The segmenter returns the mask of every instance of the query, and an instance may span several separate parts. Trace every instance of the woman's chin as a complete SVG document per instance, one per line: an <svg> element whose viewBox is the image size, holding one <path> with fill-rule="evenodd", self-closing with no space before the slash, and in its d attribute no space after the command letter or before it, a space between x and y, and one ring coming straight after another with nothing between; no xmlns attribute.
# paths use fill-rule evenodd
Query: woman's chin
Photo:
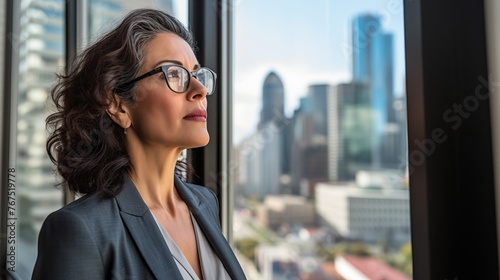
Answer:
<svg viewBox="0 0 500 280"><path fill-rule="evenodd" d="M210 138L207 132L206 136L197 138L196 140L191 143L190 148L198 148L202 147L207 146L210 140Z"/></svg>
<svg viewBox="0 0 500 280"><path fill-rule="evenodd" d="M210 141L210 137L208 136L208 132L205 140L204 138L204 140L201 146L199 147L203 147L207 145L208 145L208 144Z"/></svg>

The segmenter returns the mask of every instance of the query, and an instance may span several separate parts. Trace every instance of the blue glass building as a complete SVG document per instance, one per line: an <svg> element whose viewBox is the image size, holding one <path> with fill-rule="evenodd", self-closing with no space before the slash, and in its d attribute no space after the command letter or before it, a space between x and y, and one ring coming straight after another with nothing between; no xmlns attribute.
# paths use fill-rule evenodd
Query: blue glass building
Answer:
<svg viewBox="0 0 500 280"><path fill-rule="evenodd" d="M381 19L378 15L364 14L354 18L352 22L352 40L353 82L358 83L365 84L368 89L372 111L373 131L372 140L373 162L375 167L379 167L382 164L381 159L380 150L384 136L385 127L390 122L394 122L395 119L393 107L393 101L394 97L393 88L393 38L392 34L382 30Z"/></svg>

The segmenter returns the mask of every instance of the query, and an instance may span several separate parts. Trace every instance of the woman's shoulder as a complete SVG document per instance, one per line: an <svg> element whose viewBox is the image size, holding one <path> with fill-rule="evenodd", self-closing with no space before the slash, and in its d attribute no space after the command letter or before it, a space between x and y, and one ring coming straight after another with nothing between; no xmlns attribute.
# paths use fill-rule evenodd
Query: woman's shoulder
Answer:
<svg viewBox="0 0 500 280"><path fill-rule="evenodd" d="M220 226L219 221L219 205L218 200L216 194L212 190L207 187L190 183L183 182L195 197L196 196L199 201L204 203L202 204L209 207L203 209L207 210L210 213L214 221Z"/></svg>
<svg viewBox="0 0 500 280"><path fill-rule="evenodd" d="M191 183L184 182L185 185L200 199L218 203L218 200L216 194L209 188L204 186Z"/></svg>
<svg viewBox="0 0 500 280"><path fill-rule="evenodd" d="M79 198L74 201L51 213L46 219L45 223L58 223L67 219L70 219L74 221L80 221L86 224L89 220L94 222L100 218L106 217L109 213L113 212L114 207L113 204L114 199L110 198L104 198L98 193L89 193L80 198Z"/></svg>
<svg viewBox="0 0 500 280"><path fill-rule="evenodd" d="M78 212L83 211L85 212L90 211L101 211L101 208L112 202L113 199L102 196L99 192L93 192L84 195L81 197L76 199L72 202L61 208L68 211Z"/></svg>

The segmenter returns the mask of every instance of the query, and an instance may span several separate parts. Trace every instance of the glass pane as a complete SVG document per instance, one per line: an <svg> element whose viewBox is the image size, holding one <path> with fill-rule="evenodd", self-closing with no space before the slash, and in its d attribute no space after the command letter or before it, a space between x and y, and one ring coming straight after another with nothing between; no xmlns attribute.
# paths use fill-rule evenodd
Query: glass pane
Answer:
<svg viewBox="0 0 500 280"><path fill-rule="evenodd" d="M381 278L371 273L381 273L388 279L411 279L412 272L407 161L403 4L402 0L310 1L256 1L233 1L234 16L233 161L238 168L232 179L236 193L233 218L233 232L235 247L249 279L372 279Z"/></svg>
<svg viewBox="0 0 500 280"><path fill-rule="evenodd" d="M17 141L10 146L17 146L14 157L16 162L15 178L16 182L16 201L15 210L17 217L17 231L15 243L16 255L15 267L16 279L30 279L32 270L36 259L38 233L45 217L63 205L63 196L59 188L55 187L57 183L52 164L47 155L45 147L46 139L45 119L50 112L51 107L47 107L47 102L51 86L55 80L56 75L64 66L64 0L23 0L18 2L20 9L19 18L13 19L19 21L20 33L12 36L14 45L13 50L13 56L18 58L18 76L13 74L13 85L17 100Z"/></svg>
<svg viewBox="0 0 500 280"><path fill-rule="evenodd" d="M19 14L14 19L19 25L19 34L12 34L8 36L13 45L13 56L17 62L17 75L13 74L13 84L17 107L16 143L11 143L15 172L15 212L9 217L16 218L16 228L12 236L15 236L15 267L10 271L15 279L30 279L37 254L37 239L40 228L47 215L63 206L63 192L56 186L58 179L54 173L54 166L48 158L45 148L46 138L45 119L53 108L48 101L50 90L56 78L56 73L60 73L65 65L64 57L65 47L64 41L65 27L64 14L65 0L22 0L13 2L19 7ZM160 0L140 1L87 0L89 17L86 23L91 35L99 35L106 31L129 10L140 7L148 7L164 9L179 17L183 22L187 23L187 0Z"/></svg>
<svg viewBox="0 0 500 280"><path fill-rule="evenodd" d="M188 0L144 0L140 1L130 0L88 0L89 6L88 28L89 42L110 30L125 14L134 9L141 8L153 8L165 11L177 17L181 22L187 26L188 20Z"/></svg>

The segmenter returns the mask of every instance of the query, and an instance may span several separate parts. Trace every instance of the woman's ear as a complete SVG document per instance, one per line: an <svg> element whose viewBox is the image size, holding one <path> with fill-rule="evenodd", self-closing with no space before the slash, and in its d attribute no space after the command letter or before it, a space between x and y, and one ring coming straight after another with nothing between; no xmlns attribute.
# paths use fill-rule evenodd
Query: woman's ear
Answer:
<svg viewBox="0 0 500 280"><path fill-rule="evenodd" d="M109 103L108 109L106 109L107 114L108 114L113 121L120 126L125 129L129 127L131 124L131 120L129 112L129 108L126 105L121 99L120 97L115 94L112 94Z"/></svg>

